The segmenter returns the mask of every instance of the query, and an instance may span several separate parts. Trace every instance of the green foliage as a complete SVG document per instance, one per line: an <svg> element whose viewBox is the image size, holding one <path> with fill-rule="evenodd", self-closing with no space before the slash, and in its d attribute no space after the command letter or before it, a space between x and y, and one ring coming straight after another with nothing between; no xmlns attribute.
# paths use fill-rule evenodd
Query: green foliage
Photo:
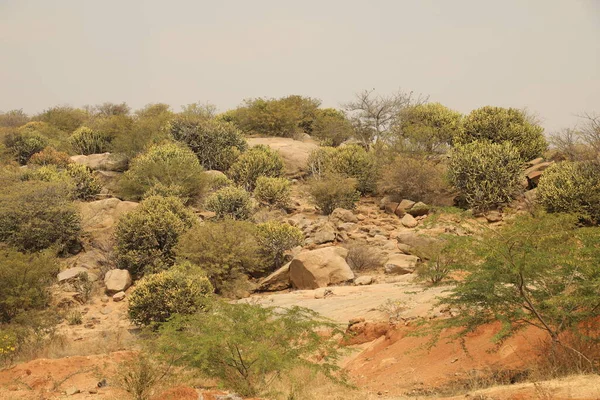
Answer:
<svg viewBox="0 0 600 400"><path fill-rule="evenodd" d="M167 357L175 356L180 364L196 368L209 377L219 379L223 385L236 391L245 396L267 395L270 383L284 376L293 368L304 367L324 372L328 377L337 369L336 362L341 354L335 341L340 339L335 335L327 336L320 333L324 330L337 332L335 325L309 309L295 307L278 309L247 304L231 304L220 302L215 304L208 312L186 317L176 317L162 326L157 343L157 349Z"/></svg>
<svg viewBox="0 0 600 400"><path fill-rule="evenodd" d="M272 263L272 270L276 270L282 266L286 260L285 256L285 252L293 248L302 244L304 240L304 234L300 229L289 224L276 221L270 221L258 225L258 235L259 243L265 256Z"/></svg>
<svg viewBox="0 0 600 400"><path fill-rule="evenodd" d="M163 188L170 188L172 194L176 194L186 203L195 201L203 192L206 184L206 180L203 169L194 153L190 150L174 143L167 143L153 146L144 153L138 156L131 161L129 170L124 174L120 183L120 191L127 199L140 200L154 186L159 185Z"/></svg>
<svg viewBox="0 0 600 400"><path fill-rule="evenodd" d="M317 109L315 112L315 119L312 125L312 130L311 135L320 141L322 145L336 147L352 137L353 133L353 128L351 123L346 117L344 113L338 110L331 108L324 109Z"/></svg>
<svg viewBox="0 0 600 400"><path fill-rule="evenodd" d="M169 125L169 130L172 136L175 140L185 144L195 153L203 167L209 170L227 171L243 151L247 150L247 144L240 131L233 125L229 123L210 119L202 119L187 117L180 117L171 121Z"/></svg>
<svg viewBox="0 0 600 400"><path fill-rule="evenodd" d="M250 149L240 156L237 160L231 167L229 171L229 176L238 184L251 191L253 190L256 184L256 180L261 176L272 177L278 177L282 175L284 171L284 164L280 155L275 151L264 145L258 145Z"/></svg>
<svg viewBox="0 0 600 400"><path fill-rule="evenodd" d="M320 178L316 178L310 181L309 186L309 191L315 203L319 208L323 214L328 215L332 213L334 209L338 208L353 209L356 203L360 198L360 193L357 189L357 181L352 178L345 178L341 175L331 174Z"/></svg>
<svg viewBox="0 0 600 400"><path fill-rule="evenodd" d="M74 198L81 200L92 200L96 198L96 195L100 193L102 186L90 169L86 166L81 164L72 163L66 166L66 173L72 180L74 187Z"/></svg>
<svg viewBox="0 0 600 400"><path fill-rule="evenodd" d="M25 125L29 121L29 117L24 113L22 109L13 109L15 110L10 110L6 112L0 112L0 127L15 128Z"/></svg>
<svg viewBox="0 0 600 400"><path fill-rule="evenodd" d="M175 263L175 255L174 248L177 244L180 236L192 226L195 218L192 212L188 210L178 198L155 196L146 199L134 210L121 217L118 223L115 234L116 242L116 258L117 266L122 269L127 269L135 276L140 276L148 273L152 273L167 269Z"/></svg>
<svg viewBox="0 0 600 400"><path fill-rule="evenodd" d="M441 237L436 240L429 241L426 246L420 246L415 249L415 255L421 260L416 270L416 273L419 280L428 282L433 285L436 285L447 279L454 266L459 263L464 255L464 249L468 244L468 239L462 237L450 236L446 235L445 237Z"/></svg>
<svg viewBox="0 0 600 400"><path fill-rule="evenodd" d="M498 321L503 324L495 339L502 340L524 327L533 325L548 333L555 343L561 343L561 333L570 329L576 334L581 322L595 320L600 314L600 307L597 290L600 284L597 261L600 257L600 231L595 228L576 228L577 218L569 215L549 214L536 217L523 216L499 231L492 230L474 242L472 247L462 249L471 253L469 257L464 257L458 266L467 272L465 277L450 293L439 301L459 313L442 324L458 327L460 336L469 333L479 326Z"/></svg>
<svg viewBox="0 0 600 400"><path fill-rule="evenodd" d="M71 133L84 124L89 117L89 114L84 110L66 106L57 106L48 109L33 118L35 120L45 122L67 133Z"/></svg>
<svg viewBox="0 0 600 400"><path fill-rule="evenodd" d="M469 206L478 211L483 211L512 201L520 189L522 170L522 160L517 149L508 142L494 143L476 141L463 146L456 147L452 152L449 164L449 180L460 193L461 199Z"/></svg>
<svg viewBox="0 0 600 400"><path fill-rule="evenodd" d="M41 151L34 154L28 159L28 164L44 166L49 165L54 165L57 167L65 167L72 162L71 161L67 153L58 151L52 147L48 146Z"/></svg>
<svg viewBox="0 0 600 400"><path fill-rule="evenodd" d="M134 290L129 296L129 303L128 310L131 321L138 325L152 325L166 321L175 314L187 315L195 313L205 308L208 297L213 291L212 285L199 268L188 263L172 266L169 270L146 276L136 283Z"/></svg>
<svg viewBox="0 0 600 400"><path fill-rule="evenodd" d="M83 126L74 131L69 140L70 140L71 145L77 154L87 155L107 152L109 148L111 140L110 136L103 132L93 130L90 128Z"/></svg>
<svg viewBox="0 0 600 400"><path fill-rule="evenodd" d="M466 144L475 141L489 141L493 143L510 142L518 151L523 162L540 157L547 148L547 143L543 134L543 128L530 120L524 112L517 109L486 106L472 111L464 120L464 128L454 139L455 144Z"/></svg>
<svg viewBox="0 0 600 400"><path fill-rule="evenodd" d="M289 204L290 200L291 184L289 180L285 178L276 178L261 176L256 181L256 185L254 191L254 195L257 200L261 202L279 207L285 207Z"/></svg>
<svg viewBox="0 0 600 400"><path fill-rule="evenodd" d="M260 252L261 248L257 238L257 229L255 225L246 221L239 221L228 219L217 222L206 222L195 226L182 237L177 248L178 257L201 267L218 293L236 297L236 291L242 286L247 276L261 271L264 267L264 260Z"/></svg>
<svg viewBox="0 0 600 400"><path fill-rule="evenodd" d="M394 200L399 201L403 199L409 199L435 205L443 204L445 199L447 199L451 189L445 179L447 171L446 166L439 162L420 157L397 156L390 165L388 165L383 169L380 180L378 184L378 190L383 194L392 196Z"/></svg>
<svg viewBox="0 0 600 400"><path fill-rule="evenodd" d="M7 135L4 139L4 144L9 152L13 155L15 159L19 164L23 165L27 164L28 160L36 153L40 152L48 145L48 141L46 138L36 131L23 130L18 132Z"/></svg>
<svg viewBox="0 0 600 400"><path fill-rule="evenodd" d="M208 176L208 181L207 186L211 191L218 190L225 187L234 185L233 181L224 174L220 173L210 173L207 171L206 175Z"/></svg>
<svg viewBox="0 0 600 400"><path fill-rule="evenodd" d="M462 134L462 114L454 111L446 107L439 103L426 103L405 108L400 113L400 122L394 129L401 149L408 152L425 153L443 153L448 149L452 142L453 138Z"/></svg>
<svg viewBox="0 0 600 400"><path fill-rule="evenodd" d="M204 205L207 210L216 213L216 217L220 219L227 218L231 218L241 220L247 219L251 216L252 208L251 198L248 192L242 188L234 186L227 186L218 190L207 197Z"/></svg>
<svg viewBox="0 0 600 400"><path fill-rule="evenodd" d="M71 194L70 187L63 182L26 181L11 184L0 192L0 242L4 242L22 251L34 252L56 246L56 250L60 253L64 252L77 241L80 230L80 216L70 200Z"/></svg>
<svg viewBox="0 0 600 400"><path fill-rule="evenodd" d="M594 224L600 224L600 163L596 161L584 161L580 162L563 162L555 164L546 169L540 179L537 189L537 198L548 212L563 212L577 215L584 221Z"/></svg>
<svg viewBox="0 0 600 400"><path fill-rule="evenodd" d="M375 161L373 154L368 152L362 147L356 144L352 144L333 149L329 148L321 148L314 151L309 157L309 168L320 175L332 173L356 179L360 193L369 193L374 191L376 187L377 171Z"/></svg>
<svg viewBox="0 0 600 400"><path fill-rule="evenodd" d="M26 311L42 309L46 307L50 299L49 289L59 269L57 261L49 251L32 254L24 254L12 249L2 247L0 251L0 323L8 323L17 315Z"/></svg>

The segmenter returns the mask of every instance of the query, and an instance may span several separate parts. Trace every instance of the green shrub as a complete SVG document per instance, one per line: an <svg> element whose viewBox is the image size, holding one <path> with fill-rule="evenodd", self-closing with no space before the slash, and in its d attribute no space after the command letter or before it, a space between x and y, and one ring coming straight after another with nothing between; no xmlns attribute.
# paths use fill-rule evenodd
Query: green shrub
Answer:
<svg viewBox="0 0 600 400"><path fill-rule="evenodd" d="M102 186L90 169L86 166L81 164L72 163L66 166L66 173L72 180L74 187L74 198L81 200L91 200L95 199L96 195L100 193Z"/></svg>
<svg viewBox="0 0 600 400"><path fill-rule="evenodd" d="M449 164L449 179L451 183L459 191L462 201L477 211L484 211L509 202L514 199L521 187L522 165L522 160L517 149L508 142L499 143L481 142L474 142L455 148L452 153Z"/></svg>
<svg viewBox="0 0 600 400"><path fill-rule="evenodd" d="M293 369L299 367L321 372L330 377L332 373L338 369L336 362L340 356L338 331L335 324L321 317L312 310L298 307L282 308L273 308L247 304L233 304L218 302L213 305L209 312L183 317L176 317L162 326L156 345L157 350L167 359L177 359L179 364L197 369L209 377L219 379L223 385L238 392L243 396L273 398L269 393L269 385L275 380L284 378ZM323 335L324 331L332 334Z"/></svg>
<svg viewBox="0 0 600 400"><path fill-rule="evenodd" d="M592 161L583 161L581 162L563 162L555 164L546 169L540 179L537 189L537 197L541 205L549 212L563 212L577 215L583 220L589 223L600 224L600 163Z"/></svg>
<svg viewBox="0 0 600 400"><path fill-rule="evenodd" d="M127 269L135 276L141 276L147 273L154 273L171 267L175 261L175 255L174 248L177 244L180 236L192 226L195 218L192 212L188 210L178 198L155 196L146 199L134 210L121 217L117 225L115 234L116 242L116 258L117 266L122 269Z"/></svg>
<svg viewBox="0 0 600 400"><path fill-rule="evenodd" d="M72 162L69 157L67 153L58 151L52 147L48 146L41 151L36 153L32 155L28 161L28 164L44 166L49 165L54 165L58 167L65 167Z"/></svg>
<svg viewBox="0 0 600 400"><path fill-rule="evenodd" d="M48 144L48 140L36 131L24 131L7 135L4 140L4 143L7 149L14 157L17 162L22 165L25 165L34 154L43 150Z"/></svg>
<svg viewBox="0 0 600 400"><path fill-rule="evenodd" d="M49 290L59 270L58 262L49 251L32 254L24 254L12 249L1 247L0 252L0 323L9 323L14 317L23 312L45 308L48 304L51 297ZM0 355L2 345L0 343Z"/></svg>
<svg viewBox="0 0 600 400"><path fill-rule="evenodd" d="M272 270L279 269L285 262L285 252L293 248L302 244L304 240L304 234L300 229L289 224L276 221L269 221L258 225L258 235L259 243L262 248L262 252L272 265Z"/></svg>
<svg viewBox="0 0 600 400"><path fill-rule="evenodd" d="M150 325L167 321L174 314L188 315L196 313L204 308L209 296L213 291L212 285L199 268L187 263L173 266L168 270L146 276L136 283L135 288L129 296L128 310L131 321L138 325Z"/></svg>
<svg viewBox="0 0 600 400"><path fill-rule="evenodd" d="M395 201L399 201L403 199L409 199L435 205L445 205L446 200L451 192L451 189L445 179L447 171L444 164L424 158L418 157L397 156L392 163L384 168L382 172L378 187L379 192L386 195L390 195Z"/></svg>
<svg viewBox="0 0 600 400"><path fill-rule="evenodd" d="M262 145L258 145L243 153L232 166L229 171L229 176L238 184L251 191L255 188L256 180L261 176L272 177L280 177L284 171L284 163L278 153L266 146Z"/></svg>
<svg viewBox="0 0 600 400"><path fill-rule="evenodd" d="M446 236L435 240L429 241L426 246L416 246L414 255L418 256L420 261L415 272L419 280L427 282L433 285L436 285L447 279L456 265L460 263L465 252L464 250L468 245L468 240L466 237Z"/></svg>
<svg viewBox="0 0 600 400"><path fill-rule="evenodd" d="M369 193L374 191L376 187L377 173L375 162L373 155L360 146L355 144L351 144L333 149L329 148L321 148L314 151L309 157L309 168L314 172L320 175L332 173L347 177L356 179L359 192L364 193Z"/></svg>
<svg viewBox="0 0 600 400"><path fill-rule="evenodd" d="M220 189L225 187L234 185L234 182L230 179L224 174L220 173L210 173L207 171L206 175L208 175L208 180L207 187L212 191Z"/></svg>
<svg viewBox="0 0 600 400"><path fill-rule="evenodd" d="M311 135L319 140L322 145L336 147L352 137L353 133L353 128L351 123L346 117L344 113L338 110L331 108L325 109L317 109L315 113L315 119L312 125L312 130Z"/></svg>
<svg viewBox="0 0 600 400"><path fill-rule="evenodd" d="M201 267L206 273L213 286L218 293L236 297L237 291L241 289L248 275L255 274L264 268L264 260L260 253L261 249L257 237L258 233L255 225L246 221L238 221L230 219L216 222L206 222L195 226L182 237L177 248L177 257L190 262Z"/></svg>
<svg viewBox="0 0 600 400"><path fill-rule="evenodd" d="M260 202L279 207L285 207L289 204L290 200L291 184L289 180L285 178L275 178L262 176L257 179L254 191L255 198Z"/></svg>
<svg viewBox="0 0 600 400"><path fill-rule="evenodd" d="M486 106L472 111L464 120L464 128L454 139L455 144L466 144L475 141L489 141L493 143L510 142L516 149L524 162L540 157L547 148L547 143L544 137L542 127L530 121L526 114L522 111L517 109Z"/></svg>
<svg viewBox="0 0 600 400"><path fill-rule="evenodd" d="M316 205L325 215L329 215L336 208L354 209L356 203L360 198L360 194L357 189L357 183L355 179L351 178L345 178L338 175L332 174L319 179L314 179L310 182L309 191Z"/></svg>
<svg viewBox="0 0 600 400"><path fill-rule="evenodd" d="M250 217L252 210L252 206L249 193L242 188L233 186L227 186L220 189L208 196L204 205L208 211L212 211L216 213L217 218L221 219L226 218L231 218L241 220L247 219Z"/></svg>
<svg viewBox="0 0 600 400"><path fill-rule="evenodd" d="M166 187L179 197L186 203L194 202L203 193L206 183L205 175L203 173L203 169L194 153L189 149L173 143L168 143L160 145L155 145L142 154L133 159L130 164L130 169L124 174L120 183L120 191L127 199L140 200L152 188L160 184L162 188Z"/></svg>
<svg viewBox="0 0 600 400"><path fill-rule="evenodd" d="M247 149L247 143L239 130L233 125L229 123L210 119L204 119L182 118L180 117L170 122L169 129L173 138L189 147L197 156L202 166L208 170L213 170L226 171L231 167L239 155Z"/></svg>
<svg viewBox="0 0 600 400"><path fill-rule="evenodd" d="M48 165L35 168L28 168L23 171L22 176L22 180L27 181L31 181L35 180L47 182L62 182L69 186L71 182L68 179L56 166L52 165Z"/></svg>
<svg viewBox="0 0 600 400"><path fill-rule="evenodd" d="M87 127L80 127L71 135L69 140L75 152L79 154L87 155L107 152L112 138L103 132L95 131Z"/></svg>
<svg viewBox="0 0 600 400"><path fill-rule="evenodd" d="M32 118L41 121L53 126L65 132L70 133L74 131L78 128L83 125L85 121L90 117L87 111L67 106L56 106L46 110L40 114Z"/></svg>
<svg viewBox="0 0 600 400"><path fill-rule="evenodd" d="M26 181L15 183L3 189L0 193L0 242L4 242L22 251L34 252L56 246L56 250L60 253L67 251L69 247L76 243L80 232L80 216L70 200L71 194L70 187L63 182Z"/></svg>

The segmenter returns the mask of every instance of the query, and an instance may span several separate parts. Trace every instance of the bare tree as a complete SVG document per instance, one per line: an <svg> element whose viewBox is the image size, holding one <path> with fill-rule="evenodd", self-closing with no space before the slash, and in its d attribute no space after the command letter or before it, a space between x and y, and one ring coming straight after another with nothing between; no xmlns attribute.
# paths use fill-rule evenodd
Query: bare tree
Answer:
<svg viewBox="0 0 600 400"><path fill-rule="evenodd" d="M376 142L388 139L390 130L396 123L401 110L407 107L428 102L428 96L424 96L413 92L404 92L400 90L392 94L387 96L376 94L374 89L370 90L365 90L355 95L355 100L342 105L345 111L347 111L354 126L356 136L365 146L369 146Z"/></svg>
<svg viewBox="0 0 600 400"><path fill-rule="evenodd" d="M550 135L549 140L553 147L564 155L568 160L575 161L592 160L600 157L600 115L586 113L578 116L584 120L582 124L574 128L564 129Z"/></svg>
<svg viewBox="0 0 600 400"><path fill-rule="evenodd" d="M597 155L600 155L600 115L596 114L585 113L585 114L579 116L585 120L585 121L580 131L581 135L583 141L594 150Z"/></svg>

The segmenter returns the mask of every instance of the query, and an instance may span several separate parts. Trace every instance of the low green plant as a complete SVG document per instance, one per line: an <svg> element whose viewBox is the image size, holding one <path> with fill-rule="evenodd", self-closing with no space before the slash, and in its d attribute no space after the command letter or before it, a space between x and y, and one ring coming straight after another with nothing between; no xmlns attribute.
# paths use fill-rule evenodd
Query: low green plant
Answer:
<svg viewBox="0 0 600 400"><path fill-rule="evenodd" d="M73 310L68 313L65 318L69 326L70 325L81 325L83 321L83 316L81 312L77 310Z"/></svg>
<svg viewBox="0 0 600 400"><path fill-rule="evenodd" d="M289 180L285 178L277 178L261 176L257 179L254 191L254 197L260 202L278 207L284 208L289 204L290 200L291 184Z"/></svg>
<svg viewBox="0 0 600 400"><path fill-rule="evenodd" d="M251 199L249 193L241 187L231 186L227 186L218 190L207 197L204 205L206 209L216 213L216 217L220 219L226 218L230 218L242 220L247 219L251 216L252 208Z"/></svg>
<svg viewBox="0 0 600 400"><path fill-rule="evenodd" d="M121 388L131 395L134 400L149 400L156 393L159 384L165 380L171 373L171 364L162 365L147 355L142 353L134 356L130 359L124 361L119 364L118 373L115 377L116 386Z"/></svg>
<svg viewBox="0 0 600 400"><path fill-rule="evenodd" d="M204 309L208 300L209 296L213 292L213 288L201 269L189 263L183 263L172 267L168 270L146 276L136 283L135 288L129 296L128 314L132 322L138 325L155 325L166 321L175 314L186 315L195 313Z"/></svg>
<svg viewBox="0 0 600 400"><path fill-rule="evenodd" d="M116 261L118 268L127 269L135 276L141 276L148 273L154 273L171 267L175 262L175 255L174 248L177 244L180 236L192 226L195 220L193 213L185 207L183 203L176 197L153 196L143 200L137 208L121 217L117 225L115 233L116 245Z"/></svg>
<svg viewBox="0 0 600 400"><path fill-rule="evenodd" d="M291 249L302 244L304 240L304 233L298 228L282 222L274 221L269 221L258 225L258 235L259 243L266 258L271 262L272 266L271 271L280 268L284 263L286 259L285 252Z"/></svg>
<svg viewBox="0 0 600 400"><path fill-rule="evenodd" d="M69 139L71 145L77 154L87 155L108 152L111 140L110 136L102 132L96 131L84 126L82 126L73 132Z"/></svg>
<svg viewBox="0 0 600 400"><path fill-rule="evenodd" d="M81 200L93 200L100 193L102 186L98 180L87 166L80 164L73 163L68 165L67 165L65 173L72 179L74 194L74 198Z"/></svg>
<svg viewBox="0 0 600 400"><path fill-rule="evenodd" d="M21 165L25 165L33 155L41 151L49 145L48 141L46 138L36 131L31 131L25 130L7 135L4 139L4 144L9 152L13 155L14 159Z"/></svg>
<svg viewBox="0 0 600 400"><path fill-rule="evenodd" d="M319 179L317 178L312 179L309 184L309 192L317 206L323 214L328 215L332 213L334 209L338 208L353 209L360 198L360 193L357 189L357 181L352 178L347 178L337 175L328 175Z"/></svg>
<svg viewBox="0 0 600 400"><path fill-rule="evenodd" d="M280 155L275 151L264 145L258 145L244 152L231 167L229 171L229 175L237 184L242 186L247 190L252 191L255 187L257 179L261 176L272 177L280 177L284 171L284 164Z"/></svg>

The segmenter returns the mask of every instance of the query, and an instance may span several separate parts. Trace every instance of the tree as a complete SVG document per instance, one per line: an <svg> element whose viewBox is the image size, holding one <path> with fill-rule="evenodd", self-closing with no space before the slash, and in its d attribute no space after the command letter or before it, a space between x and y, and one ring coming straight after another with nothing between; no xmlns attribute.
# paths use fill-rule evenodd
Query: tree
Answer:
<svg viewBox="0 0 600 400"><path fill-rule="evenodd" d="M22 109L13 109L15 110L10 110L6 112L0 112L0 127L12 128L16 128L21 126L29 122L29 116L24 113Z"/></svg>
<svg viewBox="0 0 600 400"><path fill-rule="evenodd" d="M213 119L217 114L217 107L213 104L207 102L203 103L198 102L196 103L192 103L182 106L182 110L180 114L184 116L189 117L196 118L202 120L208 120Z"/></svg>
<svg viewBox="0 0 600 400"><path fill-rule="evenodd" d="M311 127L312 129L311 136L318 139L322 145L337 147L353 136L353 128L351 123L343 112L332 108L327 108L325 109L317 109L315 113L315 119Z"/></svg>
<svg viewBox="0 0 600 400"><path fill-rule="evenodd" d="M421 95L417 95L412 92L407 92L398 91L387 96L376 94L374 89L370 90L365 90L355 95L355 100L347 103L343 105L345 111L349 113L357 137L365 146L369 147L375 142L388 139L390 134L390 129L397 121L398 115L402 109L414 105L425 103L428 98Z"/></svg>
<svg viewBox="0 0 600 400"><path fill-rule="evenodd" d="M32 118L35 120L45 122L69 134L73 132L87 121L89 117L88 111L68 106L57 106L48 109Z"/></svg>

